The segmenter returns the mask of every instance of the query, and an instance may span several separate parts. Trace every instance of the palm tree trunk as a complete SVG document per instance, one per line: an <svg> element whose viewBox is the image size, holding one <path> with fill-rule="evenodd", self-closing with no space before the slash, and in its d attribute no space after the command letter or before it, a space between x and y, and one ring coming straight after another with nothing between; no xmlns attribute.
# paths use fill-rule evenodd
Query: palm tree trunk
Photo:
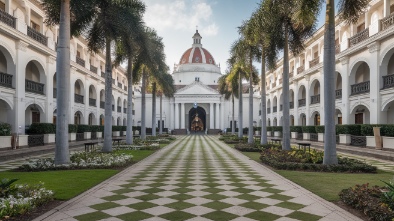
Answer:
<svg viewBox="0 0 394 221"><path fill-rule="evenodd" d="M130 145L133 144L133 133L132 129L133 123L133 117L132 112L133 108L132 103L133 90L132 86L133 84L132 71L132 57L129 57L128 62L127 79L128 77L128 92L127 97L128 101L127 106L127 123L126 140L126 144Z"/></svg>
<svg viewBox="0 0 394 221"><path fill-rule="evenodd" d="M232 94L232 135L236 134L235 133L235 105L234 94Z"/></svg>
<svg viewBox="0 0 394 221"><path fill-rule="evenodd" d="M261 71L261 137L260 144L268 144L267 135L266 114L267 116L266 109L266 89L265 66L266 66L265 59L265 52L263 48L262 52Z"/></svg>
<svg viewBox="0 0 394 221"><path fill-rule="evenodd" d="M160 119L159 130L159 134L161 135L163 131L163 127L162 114L162 94L160 94Z"/></svg>
<svg viewBox="0 0 394 221"><path fill-rule="evenodd" d="M105 111L104 132L104 142L102 150L104 152L112 152L112 75L111 54L111 41L108 37L106 40L106 61L105 68L106 66L105 81Z"/></svg>
<svg viewBox="0 0 394 221"><path fill-rule="evenodd" d="M69 107L70 76L70 6L70 0L61 0L61 10L59 30L59 40L57 49L56 76L57 80L56 84L57 90L57 111L56 134L55 165L59 165L64 164L69 164L70 160L69 152L68 133Z"/></svg>
<svg viewBox="0 0 394 221"><path fill-rule="evenodd" d="M288 52L289 54L288 35L288 30L286 26L285 31L284 53L283 66L283 128L283 132L282 130L283 136L282 149L285 150L291 150L290 141L290 120L289 111L290 107L289 100L289 57Z"/></svg>
<svg viewBox="0 0 394 221"><path fill-rule="evenodd" d="M243 116L243 111L242 90L242 80L240 72L239 75L239 105L238 124L238 137L241 138L243 137L243 124L242 120Z"/></svg>
<svg viewBox="0 0 394 221"><path fill-rule="evenodd" d="M249 86L249 113L248 138L248 142L249 144L253 144L254 143L253 136L254 129L253 126L253 76L252 72L253 72L252 60L252 56L250 56L250 67Z"/></svg>
<svg viewBox="0 0 394 221"><path fill-rule="evenodd" d="M141 101L141 139L144 140L146 139L146 126L145 121L146 115L145 110L146 112L146 77L145 70L143 70L142 79L142 84L141 88L142 92Z"/></svg>
<svg viewBox="0 0 394 221"><path fill-rule="evenodd" d="M338 164L336 149L335 128L335 86L334 88L335 82L334 76L335 72L335 26L334 7L334 0L327 0L326 11L325 29L324 44L324 65L323 69L324 73L324 120L325 130L324 149L324 153L323 164L329 165L334 164Z"/></svg>
<svg viewBox="0 0 394 221"><path fill-rule="evenodd" d="M155 125L156 119L156 82L153 82L152 95L152 136L156 136L156 123Z"/></svg>

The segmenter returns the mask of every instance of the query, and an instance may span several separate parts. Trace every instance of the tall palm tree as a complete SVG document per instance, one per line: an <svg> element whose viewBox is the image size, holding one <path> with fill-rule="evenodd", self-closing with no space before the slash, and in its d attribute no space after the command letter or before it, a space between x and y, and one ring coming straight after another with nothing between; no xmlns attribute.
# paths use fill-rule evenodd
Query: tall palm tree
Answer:
<svg viewBox="0 0 394 221"><path fill-rule="evenodd" d="M304 41L311 36L314 32L318 14L320 9L318 0L314 1L308 0L265 0L262 4L267 4L270 9L270 13L267 14L265 19L267 19L272 22L269 28L275 33L281 33L276 40L279 40L283 42L283 81L282 85L283 91L283 136L282 149L286 150L290 150L290 116L289 111L290 107L289 100L289 49L295 56L304 49Z"/></svg>
<svg viewBox="0 0 394 221"><path fill-rule="evenodd" d="M235 119L235 106L234 97L238 98L239 94L238 80L235 77L232 81L228 81L228 77L230 73L229 72L221 76L218 80L218 90L220 94L224 95L224 99L228 101L231 97L232 103L232 121L231 130L232 135L236 134L235 133L235 123L234 125Z"/></svg>
<svg viewBox="0 0 394 221"><path fill-rule="evenodd" d="M69 108L70 74L70 36L77 36L82 29L88 24L87 19L89 17L85 12L92 10L91 0L83 1L85 2L74 0L43 0L42 5L47 16L45 22L48 26L59 25L59 36L57 44L56 74L57 76L57 112L56 135L55 160L55 165L67 164L70 162L68 136ZM73 20L71 21L70 19L72 14Z"/></svg>

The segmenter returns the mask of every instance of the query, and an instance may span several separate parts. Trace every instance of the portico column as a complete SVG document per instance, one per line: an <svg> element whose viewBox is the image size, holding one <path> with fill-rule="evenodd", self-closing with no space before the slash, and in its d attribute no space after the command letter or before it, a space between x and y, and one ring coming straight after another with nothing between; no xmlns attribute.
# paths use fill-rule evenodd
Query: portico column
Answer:
<svg viewBox="0 0 394 221"><path fill-rule="evenodd" d="M390 16L390 0L384 0L384 9L383 11L384 15L382 16L387 17L389 14Z"/></svg>
<svg viewBox="0 0 394 221"><path fill-rule="evenodd" d="M174 129L179 129L179 104L177 103L175 103L175 125Z"/></svg>
<svg viewBox="0 0 394 221"><path fill-rule="evenodd" d="M12 10L11 6L12 4L12 0L6 0L5 3L5 10L7 13L12 15Z"/></svg>
<svg viewBox="0 0 394 221"><path fill-rule="evenodd" d="M305 77L307 83L306 84L306 113L305 112L306 118L306 124L307 126L312 125L311 123L309 111L310 111L310 104L311 106L310 102L311 98L310 97L310 81L309 83L310 79L308 75L307 77Z"/></svg>
<svg viewBox="0 0 394 221"><path fill-rule="evenodd" d="M170 122L170 128L171 130L175 129L175 122L174 124L175 120L174 122L175 118L175 114L174 107L175 103L171 102L170 105L170 120L169 118Z"/></svg>
<svg viewBox="0 0 394 221"><path fill-rule="evenodd" d="M184 129L186 128L185 123L185 103L181 103L181 114L180 112L181 116L181 124L180 129Z"/></svg>
<svg viewBox="0 0 394 221"><path fill-rule="evenodd" d="M215 129L220 129L220 103L216 103L216 110L215 119L216 123L215 125Z"/></svg>
<svg viewBox="0 0 394 221"><path fill-rule="evenodd" d="M293 102L294 108L294 125L297 126L301 126L301 124L299 118L300 118L298 109L299 105L298 103L299 95L298 97L299 90L298 81L294 80L293 82L294 86L294 98Z"/></svg>
<svg viewBox="0 0 394 221"><path fill-rule="evenodd" d="M341 60L342 68L342 114L342 124L349 124L350 122L350 115L349 98L350 88L349 90L350 85L349 84L348 68L349 59L348 57L344 57L339 60Z"/></svg>
<svg viewBox="0 0 394 221"><path fill-rule="evenodd" d="M370 56L370 120L365 120L365 123L375 124L386 123L383 121L381 121L381 117L382 113L380 110L381 99L380 92L380 75L374 73L379 73L379 60L380 43L376 42L375 42L367 46L369 50Z"/></svg>
<svg viewBox="0 0 394 221"><path fill-rule="evenodd" d="M209 112L210 118L210 122L209 129L214 129L214 103L210 103L210 114Z"/></svg>

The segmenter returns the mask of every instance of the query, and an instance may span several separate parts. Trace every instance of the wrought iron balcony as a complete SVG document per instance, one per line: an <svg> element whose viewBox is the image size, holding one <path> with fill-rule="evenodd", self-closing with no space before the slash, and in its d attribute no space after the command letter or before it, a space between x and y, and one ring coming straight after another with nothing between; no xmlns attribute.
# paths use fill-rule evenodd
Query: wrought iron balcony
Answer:
<svg viewBox="0 0 394 221"><path fill-rule="evenodd" d="M311 104L316 104L320 103L320 94L312 96L311 97Z"/></svg>
<svg viewBox="0 0 394 221"><path fill-rule="evenodd" d="M89 99L89 106L97 107L96 106L96 99L90 98Z"/></svg>
<svg viewBox="0 0 394 221"><path fill-rule="evenodd" d="M105 109L105 102L101 101L100 102L100 107L101 109Z"/></svg>
<svg viewBox="0 0 394 221"><path fill-rule="evenodd" d="M123 108L123 113L127 114L125 113L127 113L127 108Z"/></svg>
<svg viewBox="0 0 394 221"><path fill-rule="evenodd" d="M274 106L273 109L273 113L276 113L277 111L277 106Z"/></svg>
<svg viewBox="0 0 394 221"><path fill-rule="evenodd" d="M297 74L298 74L302 73L305 69L305 67L303 66L301 66L297 68Z"/></svg>
<svg viewBox="0 0 394 221"><path fill-rule="evenodd" d="M369 38L369 28L366 28L366 29L356 34L352 37L348 39L349 43L349 47L351 47Z"/></svg>
<svg viewBox="0 0 394 221"><path fill-rule="evenodd" d="M84 96L83 95L75 94L74 98L74 102L77 103L84 104Z"/></svg>
<svg viewBox="0 0 394 221"><path fill-rule="evenodd" d="M370 81L366 81L366 82L359 83L357 84L351 85L351 95L355 95L364 93L368 93L370 90Z"/></svg>
<svg viewBox="0 0 394 221"><path fill-rule="evenodd" d="M339 89L335 91L336 97L336 99L341 99L342 97L342 89Z"/></svg>
<svg viewBox="0 0 394 221"><path fill-rule="evenodd" d="M340 49L340 45L338 44L339 45L335 45L335 54L339 54L341 52Z"/></svg>
<svg viewBox="0 0 394 221"><path fill-rule="evenodd" d="M101 77L104 78L105 78L105 72L101 72Z"/></svg>
<svg viewBox="0 0 394 221"><path fill-rule="evenodd" d="M394 14L390 14L390 15L382 19L381 20L381 29L382 31L388 28L393 25L394 25Z"/></svg>
<svg viewBox="0 0 394 221"><path fill-rule="evenodd" d="M299 99L298 102L298 106L301 107L306 106L306 99Z"/></svg>
<svg viewBox="0 0 394 221"><path fill-rule="evenodd" d="M120 83L118 83L118 87L121 88L124 86Z"/></svg>
<svg viewBox="0 0 394 221"><path fill-rule="evenodd" d="M319 64L319 56L317 56L317 57L313 59L309 62L310 68L314 67L315 65Z"/></svg>
<svg viewBox="0 0 394 221"><path fill-rule="evenodd" d="M382 90L383 89L394 87L394 75L389 75L381 77L383 78L383 86Z"/></svg>
<svg viewBox="0 0 394 221"><path fill-rule="evenodd" d="M85 60L84 60L81 58L77 56L76 59L76 63L84 67L85 67Z"/></svg>
<svg viewBox="0 0 394 221"><path fill-rule="evenodd" d="M29 80L26 79L25 82L25 90L28 92L40 94L44 94L44 84L36 82Z"/></svg>
<svg viewBox="0 0 394 221"><path fill-rule="evenodd" d="M294 102L289 102L290 106L290 109L294 109Z"/></svg>
<svg viewBox="0 0 394 221"><path fill-rule="evenodd" d="M271 109L269 108L267 108L267 113L270 114L271 113Z"/></svg>
<svg viewBox="0 0 394 221"><path fill-rule="evenodd" d="M57 88L53 88L53 98L57 98Z"/></svg>
<svg viewBox="0 0 394 221"><path fill-rule="evenodd" d="M27 29L27 35L34 40L46 46L47 46L48 40L48 38L44 35L32 28L28 26Z"/></svg>
<svg viewBox="0 0 394 221"><path fill-rule="evenodd" d="M0 72L0 86L11 88L12 88L12 79L13 75L12 75L5 73Z"/></svg>
<svg viewBox="0 0 394 221"><path fill-rule="evenodd" d="M97 67L90 65L90 71L94 73L97 73L97 69L98 71Z"/></svg>
<svg viewBox="0 0 394 221"><path fill-rule="evenodd" d="M6 12L2 10L0 10L0 22L4 23L9 26L13 28L16 28L16 18Z"/></svg>

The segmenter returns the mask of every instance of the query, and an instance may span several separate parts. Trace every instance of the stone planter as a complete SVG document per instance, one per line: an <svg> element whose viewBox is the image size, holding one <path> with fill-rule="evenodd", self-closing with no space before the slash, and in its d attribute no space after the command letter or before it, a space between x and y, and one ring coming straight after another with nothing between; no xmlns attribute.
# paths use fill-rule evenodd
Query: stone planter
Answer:
<svg viewBox="0 0 394 221"><path fill-rule="evenodd" d="M255 135L260 135L260 131L255 131Z"/></svg>
<svg viewBox="0 0 394 221"><path fill-rule="evenodd" d="M310 133L303 133L303 140L310 140Z"/></svg>
<svg viewBox="0 0 394 221"><path fill-rule="evenodd" d="M112 134L113 137L119 137L120 135L120 131L113 131Z"/></svg>
<svg viewBox="0 0 394 221"><path fill-rule="evenodd" d="M383 136L382 138L383 142L383 148L392 149L394 149L394 137L387 137Z"/></svg>
<svg viewBox="0 0 394 221"><path fill-rule="evenodd" d="M135 130L134 133L134 135L139 135L140 134L138 130Z"/></svg>
<svg viewBox="0 0 394 221"><path fill-rule="evenodd" d="M274 131L274 137L282 137L282 132L278 131Z"/></svg>
<svg viewBox="0 0 394 221"><path fill-rule="evenodd" d="M55 143L55 140L56 134L44 134L44 144Z"/></svg>
<svg viewBox="0 0 394 221"><path fill-rule="evenodd" d="M0 149L3 148L11 148L11 136L0 136Z"/></svg>
<svg viewBox="0 0 394 221"><path fill-rule="evenodd" d="M373 136L366 136L366 145L367 147L371 147L375 148L375 137Z"/></svg>
<svg viewBox="0 0 394 221"><path fill-rule="evenodd" d="M271 137L271 131L267 131L267 136L270 137Z"/></svg>
<svg viewBox="0 0 394 221"><path fill-rule="evenodd" d="M351 142L351 135L349 134L339 134L339 142L340 144L344 144L349 145Z"/></svg>
<svg viewBox="0 0 394 221"><path fill-rule="evenodd" d="M29 135L19 135L19 141L18 146L21 147L28 146L28 139Z"/></svg>
<svg viewBox="0 0 394 221"><path fill-rule="evenodd" d="M102 138L102 133L104 132L96 132L97 138Z"/></svg>
<svg viewBox="0 0 394 221"><path fill-rule="evenodd" d="M91 132L84 132L84 139L86 140L90 140L91 138Z"/></svg>
<svg viewBox="0 0 394 221"><path fill-rule="evenodd" d="M299 132L291 132L291 138L293 139L297 139L298 133Z"/></svg>
<svg viewBox="0 0 394 221"><path fill-rule="evenodd" d="M76 139L76 133L69 133L69 141L75 141Z"/></svg>
<svg viewBox="0 0 394 221"><path fill-rule="evenodd" d="M324 133L318 133L318 141L320 142L324 142Z"/></svg>

